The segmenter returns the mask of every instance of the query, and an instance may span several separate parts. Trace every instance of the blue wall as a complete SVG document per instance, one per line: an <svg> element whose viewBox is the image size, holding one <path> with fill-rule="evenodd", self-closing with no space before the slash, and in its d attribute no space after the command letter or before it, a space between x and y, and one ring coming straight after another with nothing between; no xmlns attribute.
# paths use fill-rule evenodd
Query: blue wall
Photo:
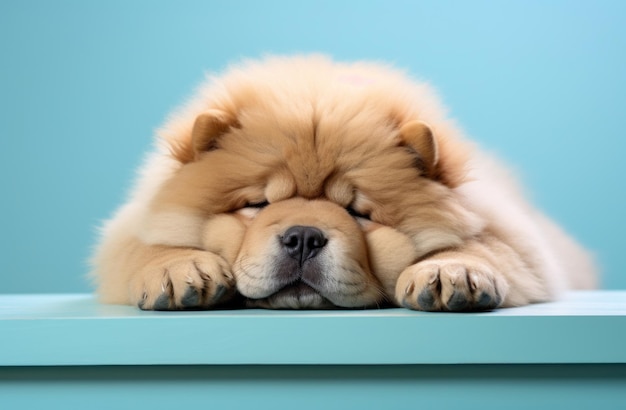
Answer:
<svg viewBox="0 0 626 410"><path fill-rule="evenodd" d="M242 57L254 57L269 53L323 52L341 59L371 59L391 62L436 85L453 115L472 137L513 163L538 204L596 253L604 271L604 288L626 288L626 254L622 230L626 230L624 136L626 88L626 2L620 1L267 1L49 1L3 0L0 4L0 190L1 261L0 292L73 292L90 290L84 275L97 224L109 215L124 196L134 171L151 141L151 135L170 110L187 97L207 71L215 71Z"/></svg>

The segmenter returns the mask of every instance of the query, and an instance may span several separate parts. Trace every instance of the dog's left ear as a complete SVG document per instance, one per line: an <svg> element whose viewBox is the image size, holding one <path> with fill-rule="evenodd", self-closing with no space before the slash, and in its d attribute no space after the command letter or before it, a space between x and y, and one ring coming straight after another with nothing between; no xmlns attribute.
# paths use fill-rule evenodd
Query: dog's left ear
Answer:
<svg viewBox="0 0 626 410"><path fill-rule="evenodd" d="M194 156L197 157L200 153L212 150L217 148L217 138L221 135L227 132L230 127L235 123L235 118L226 112L221 110L214 109L210 109L198 116L195 121L192 132L192 145Z"/></svg>
<svg viewBox="0 0 626 410"><path fill-rule="evenodd" d="M439 158L438 147L432 130L426 123L415 120L406 123L402 125L399 132L400 136L401 144L413 151L416 157L416 164L428 177L433 178L436 172L436 168Z"/></svg>

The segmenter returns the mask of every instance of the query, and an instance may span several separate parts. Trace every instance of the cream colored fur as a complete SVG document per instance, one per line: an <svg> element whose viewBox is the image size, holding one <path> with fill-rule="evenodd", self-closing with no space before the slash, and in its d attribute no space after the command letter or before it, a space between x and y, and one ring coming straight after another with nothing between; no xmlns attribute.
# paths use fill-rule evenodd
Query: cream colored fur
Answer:
<svg viewBox="0 0 626 410"><path fill-rule="evenodd" d="M149 156L127 203L103 226L101 241L93 258L93 276L102 302L136 304L145 309L207 308L231 299L237 293L242 293L249 305L276 308L366 307L386 303L422 310L479 310L553 300L563 289L596 287L596 273L588 253L527 201L504 166L468 142L443 110L431 89L387 67L371 63L338 64L318 55L247 62L207 81L188 104L172 116L159 133L154 153ZM292 264L279 242L289 227L303 225L318 228L329 242L310 263L316 268L302 273L300 279L285 279ZM371 221L350 216L344 209L349 207L369 216ZM259 211L248 206L265 201L271 203Z"/></svg>

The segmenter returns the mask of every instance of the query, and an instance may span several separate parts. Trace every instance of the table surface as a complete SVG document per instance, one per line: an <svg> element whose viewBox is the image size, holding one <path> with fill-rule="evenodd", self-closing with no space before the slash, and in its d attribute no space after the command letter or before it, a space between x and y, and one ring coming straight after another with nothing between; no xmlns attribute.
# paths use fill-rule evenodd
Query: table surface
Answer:
<svg viewBox="0 0 626 410"><path fill-rule="evenodd" d="M438 313L416 312L404 309L309 311L232 310L159 312L141 311L137 307L99 304L90 294L0 295L0 366L122 365L257 364L448 364L585 363L626 363L626 291L580 291L567 293L557 302L478 313Z"/></svg>

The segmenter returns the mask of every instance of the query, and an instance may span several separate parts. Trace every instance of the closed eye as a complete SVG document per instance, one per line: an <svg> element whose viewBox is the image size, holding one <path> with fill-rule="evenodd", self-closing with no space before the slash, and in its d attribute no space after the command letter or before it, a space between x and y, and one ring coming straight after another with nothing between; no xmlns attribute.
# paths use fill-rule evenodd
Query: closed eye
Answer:
<svg viewBox="0 0 626 410"><path fill-rule="evenodd" d="M356 218L360 218L364 219L371 220L369 214L362 213L358 211L351 206L349 206L345 208L348 213L352 216Z"/></svg>
<svg viewBox="0 0 626 410"><path fill-rule="evenodd" d="M259 202L254 202L248 203L243 207L246 208L252 208L261 209L269 205L269 202L267 201L263 201Z"/></svg>
<svg viewBox="0 0 626 410"><path fill-rule="evenodd" d="M242 207L233 211L238 214L243 216L251 220L255 218L260 211L270 203L267 201L261 201L259 202L248 202Z"/></svg>

